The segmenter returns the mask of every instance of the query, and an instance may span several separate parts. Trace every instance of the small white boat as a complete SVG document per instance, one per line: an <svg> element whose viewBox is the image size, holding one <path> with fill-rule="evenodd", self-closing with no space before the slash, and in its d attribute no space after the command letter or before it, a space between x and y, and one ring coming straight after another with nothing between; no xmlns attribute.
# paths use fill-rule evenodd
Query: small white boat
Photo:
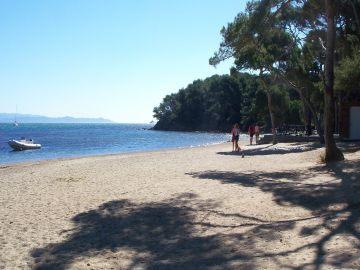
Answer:
<svg viewBox="0 0 360 270"><path fill-rule="evenodd" d="M20 140L9 140L8 142L9 146L18 151L26 150L37 149L41 148L41 144L39 144L35 143L32 139L27 139L23 138Z"/></svg>

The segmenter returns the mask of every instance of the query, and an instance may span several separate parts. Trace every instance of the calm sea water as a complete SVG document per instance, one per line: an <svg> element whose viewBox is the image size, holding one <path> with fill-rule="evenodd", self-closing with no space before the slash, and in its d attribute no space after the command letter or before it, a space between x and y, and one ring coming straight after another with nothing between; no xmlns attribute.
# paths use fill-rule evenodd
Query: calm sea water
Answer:
<svg viewBox="0 0 360 270"><path fill-rule="evenodd" d="M0 164L9 164L27 161L31 161L52 159L68 157L75 157L119 153L143 151L196 146L218 143L227 141L231 138L229 134L191 132L169 132L146 130L151 126L144 124L21 124L15 128L12 124L0 124ZM7 141L11 139L19 139L22 137L31 138L42 145L42 149L22 151L14 151L8 146Z"/></svg>

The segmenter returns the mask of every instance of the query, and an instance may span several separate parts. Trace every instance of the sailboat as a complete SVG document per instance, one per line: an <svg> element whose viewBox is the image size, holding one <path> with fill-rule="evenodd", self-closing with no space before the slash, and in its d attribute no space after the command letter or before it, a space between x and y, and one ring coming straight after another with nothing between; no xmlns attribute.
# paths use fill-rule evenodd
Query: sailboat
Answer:
<svg viewBox="0 0 360 270"><path fill-rule="evenodd" d="M16 107L16 112L14 118L15 118L14 121L13 126L18 126L19 125L17 121L17 105Z"/></svg>

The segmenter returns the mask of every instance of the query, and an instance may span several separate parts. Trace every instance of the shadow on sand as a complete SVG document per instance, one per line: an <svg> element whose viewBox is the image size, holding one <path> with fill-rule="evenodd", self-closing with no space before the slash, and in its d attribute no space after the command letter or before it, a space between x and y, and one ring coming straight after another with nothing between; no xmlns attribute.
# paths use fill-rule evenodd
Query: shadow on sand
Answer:
<svg viewBox="0 0 360 270"><path fill-rule="evenodd" d="M270 192L279 204L300 206L312 211L314 216L296 220L280 220L272 222L239 213L224 213L216 210L221 202L200 199L197 195L190 193L177 194L171 199L158 202L141 204L130 200L117 200L107 202L92 210L77 214L72 220L74 226L72 230L61 233L67 236L62 242L54 243L32 250L31 255L34 260L33 270L48 269L69 269L74 263L101 255L113 269L145 269L149 270L180 269L264 269L264 259L266 268L275 269L325 269L329 266L335 268L358 269L359 260L358 255L351 251L360 249L360 211L359 207L360 191L360 159L326 166L316 166L307 171L297 171L237 173L228 171L212 171L192 172L187 174L203 181L219 181L225 184L229 183L260 188L263 192ZM311 241L297 247L279 251L270 249L264 242L268 242L275 245L285 232L293 230L301 226L301 237L317 234ZM308 249L314 252L314 256L305 262L294 265L284 262L280 259ZM345 250L329 250L325 247L329 241L340 235L348 235L352 240ZM330 173L339 180L318 184L310 184L305 180L322 173ZM306 225L300 222L306 219L317 219L316 225ZM124 259L121 254L130 250L132 255ZM318 232L324 228L328 229L325 235ZM344 205L334 209L332 205ZM225 219L233 222L217 222ZM128 264L122 265L123 260L127 260ZM207 219L210 214L213 218Z"/></svg>
<svg viewBox="0 0 360 270"><path fill-rule="evenodd" d="M322 147L324 146L318 143L292 143L291 142L290 147L283 148L271 145L261 145L259 148L258 146L253 148L249 145L247 149L241 150L240 152L232 151L224 152L226 151L218 152L217 153L217 154L222 155L228 155L239 156L246 155L244 156L266 155L282 154L293 153L298 153L307 151L311 151Z"/></svg>
<svg viewBox="0 0 360 270"><path fill-rule="evenodd" d="M188 269L211 269L216 266L222 269L232 269L231 263L238 260L245 259L243 265L252 270L254 267L247 252L238 251L235 243L241 241L243 237L239 235L224 236L218 235L198 236L196 228L209 226L209 224L194 221L194 212L215 208L216 204L211 201L200 201L193 193L179 194L174 199L157 203L137 204L127 200L110 201L101 205L96 209L76 215L72 220L75 226L73 230L65 233L70 233L65 242L50 244L42 248L35 249L30 253L36 263L33 269L68 269L70 265L79 259L101 254L105 252L116 252L122 249L136 251L136 255L131 258L131 263L126 269ZM252 246L250 239L246 246ZM230 241L235 244L224 244Z"/></svg>
<svg viewBox="0 0 360 270"><path fill-rule="evenodd" d="M327 228L328 232L317 241L300 247L288 253L294 252L309 248L313 248L316 252L313 262L287 268L291 269L326 269L325 264L337 268L358 269L360 261L358 255L352 253L347 250L343 250L342 254L335 253L327 249L326 246L329 241L340 235L348 235L351 240L348 244L351 250L359 251L360 247L360 160L347 161L325 165L315 166L305 171L258 172L244 173L237 173L229 171L213 171L193 172L188 174L196 178L208 181L213 180L220 181L225 184L236 184L248 187L259 187L262 191L272 193L277 203L281 205L290 205L299 206L311 210L313 214L321 219L321 224L314 226L302 226L302 236L315 235L323 228ZM312 183L307 180L324 173L333 175L336 179L320 184ZM274 258L282 254L273 254Z"/></svg>

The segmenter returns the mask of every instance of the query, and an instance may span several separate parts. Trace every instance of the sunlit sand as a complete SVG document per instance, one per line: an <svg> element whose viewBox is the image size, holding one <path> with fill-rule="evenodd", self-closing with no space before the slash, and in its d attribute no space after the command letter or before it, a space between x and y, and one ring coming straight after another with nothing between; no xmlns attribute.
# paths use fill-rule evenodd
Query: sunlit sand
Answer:
<svg viewBox="0 0 360 270"><path fill-rule="evenodd" d="M244 155L231 152L231 143L212 146L184 149L39 162L0 167L0 217L0 269L321 269L359 269L360 222L359 215L359 185L360 152L356 145L345 149L346 161L328 166L319 163L319 155L323 149L316 144L288 144L247 146L241 145Z"/></svg>

